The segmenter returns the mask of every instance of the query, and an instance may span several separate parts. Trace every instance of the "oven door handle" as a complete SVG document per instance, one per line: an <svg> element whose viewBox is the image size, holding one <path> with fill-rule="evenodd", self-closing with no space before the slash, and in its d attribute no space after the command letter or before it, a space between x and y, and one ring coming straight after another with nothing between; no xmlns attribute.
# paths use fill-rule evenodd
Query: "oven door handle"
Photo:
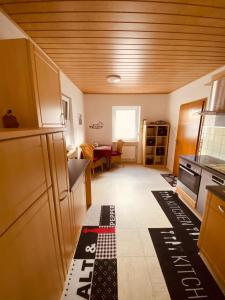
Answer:
<svg viewBox="0 0 225 300"><path fill-rule="evenodd" d="M189 174L193 176L196 176L196 174L191 172L191 171L188 170L184 167L180 165L179 167L183 170L187 172Z"/></svg>

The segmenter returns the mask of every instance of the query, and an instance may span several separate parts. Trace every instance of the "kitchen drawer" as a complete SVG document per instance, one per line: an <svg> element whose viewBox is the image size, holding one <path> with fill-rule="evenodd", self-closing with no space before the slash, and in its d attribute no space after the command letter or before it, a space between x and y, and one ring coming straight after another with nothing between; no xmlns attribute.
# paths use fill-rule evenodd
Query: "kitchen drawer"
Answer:
<svg viewBox="0 0 225 300"><path fill-rule="evenodd" d="M0 142L0 163L1 167L0 180L0 197L1 201L0 216L0 235L39 197L45 192L47 188L51 183L48 162L47 163L48 156L46 138L43 134L43 136L34 136L9 140Z"/></svg>
<svg viewBox="0 0 225 300"><path fill-rule="evenodd" d="M218 214L221 218L225 219L225 201L224 201L217 197L213 195L211 195L209 204L210 206L210 208L214 209ZM224 224L225 226L225 223Z"/></svg>

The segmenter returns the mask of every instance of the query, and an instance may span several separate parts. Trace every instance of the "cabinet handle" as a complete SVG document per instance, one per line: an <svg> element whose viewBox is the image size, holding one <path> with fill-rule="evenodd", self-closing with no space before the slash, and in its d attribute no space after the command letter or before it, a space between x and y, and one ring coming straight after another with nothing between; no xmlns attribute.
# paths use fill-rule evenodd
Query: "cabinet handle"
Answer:
<svg viewBox="0 0 225 300"><path fill-rule="evenodd" d="M60 118L61 116L61 124L64 125L65 125L65 118L64 113L61 113Z"/></svg>
<svg viewBox="0 0 225 300"><path fill-rule="evenodd" d="M222 214L223 213L225 212L223 207L220 205L218 205L218 208Z"/></svg>
<svg viewBox="0 0 225 300"><path fill-rule="evenodd" d="M182 166L181 165L178 167L185 171L189 174L193 176L194 176L196 175Z"/></svg>
<svg viewBox="0 0 225 300"><path fill-rule="evenodd" d="M68 194L68 190L65 190L62 192L63 194L66 193L64 196L59 199L60 202L66 199L66 198Z"/></svg>

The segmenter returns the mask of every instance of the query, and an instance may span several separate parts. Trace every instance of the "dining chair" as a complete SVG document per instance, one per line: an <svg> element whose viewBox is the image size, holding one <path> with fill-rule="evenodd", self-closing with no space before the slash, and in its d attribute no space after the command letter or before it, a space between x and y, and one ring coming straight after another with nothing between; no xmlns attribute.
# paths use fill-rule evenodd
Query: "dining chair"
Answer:
<svg viewBox="0 0 225 300"><path fill-rule="evenodd" d="M82 151L83 158L91 160L91 169L94 176L94 169L98 167L101 167L102 172L103 170L103 159L101 158L94 157L94 146L90 144L81 144L80 147Z"/></svg>
<svg viewBox="0 0 225 300"><path fill-rule="evenodd" d="M117 141L117 147L116 151L112 151L111 153L110 160L110 166L114 163L121 164L121 158L123 146L125 142L124 141L120 139L120 140Z"/></svg>

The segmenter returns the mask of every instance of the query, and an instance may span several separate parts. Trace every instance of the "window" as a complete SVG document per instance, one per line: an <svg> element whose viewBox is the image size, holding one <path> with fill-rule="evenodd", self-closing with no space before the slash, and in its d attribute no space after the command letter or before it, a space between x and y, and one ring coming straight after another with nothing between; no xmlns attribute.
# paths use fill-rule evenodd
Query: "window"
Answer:
<svg viewBox="0 0 225 300"><path fill-rule="evenodd" d="M123 139L125 141L138 141L139 124L140 118L140 107L138 106L113 106L112 109L112 135L113 141L115 141L119 139Z"/></svg>
<svg viewBox="0 0 225 300"><path fill-rule="evenodd" d="M74 146L74 133L73 122L72 107L71 98L63 94L62 95L62 105L65 122L64 134L65 136L66 144L67 148L70 148Z"/></svg>

